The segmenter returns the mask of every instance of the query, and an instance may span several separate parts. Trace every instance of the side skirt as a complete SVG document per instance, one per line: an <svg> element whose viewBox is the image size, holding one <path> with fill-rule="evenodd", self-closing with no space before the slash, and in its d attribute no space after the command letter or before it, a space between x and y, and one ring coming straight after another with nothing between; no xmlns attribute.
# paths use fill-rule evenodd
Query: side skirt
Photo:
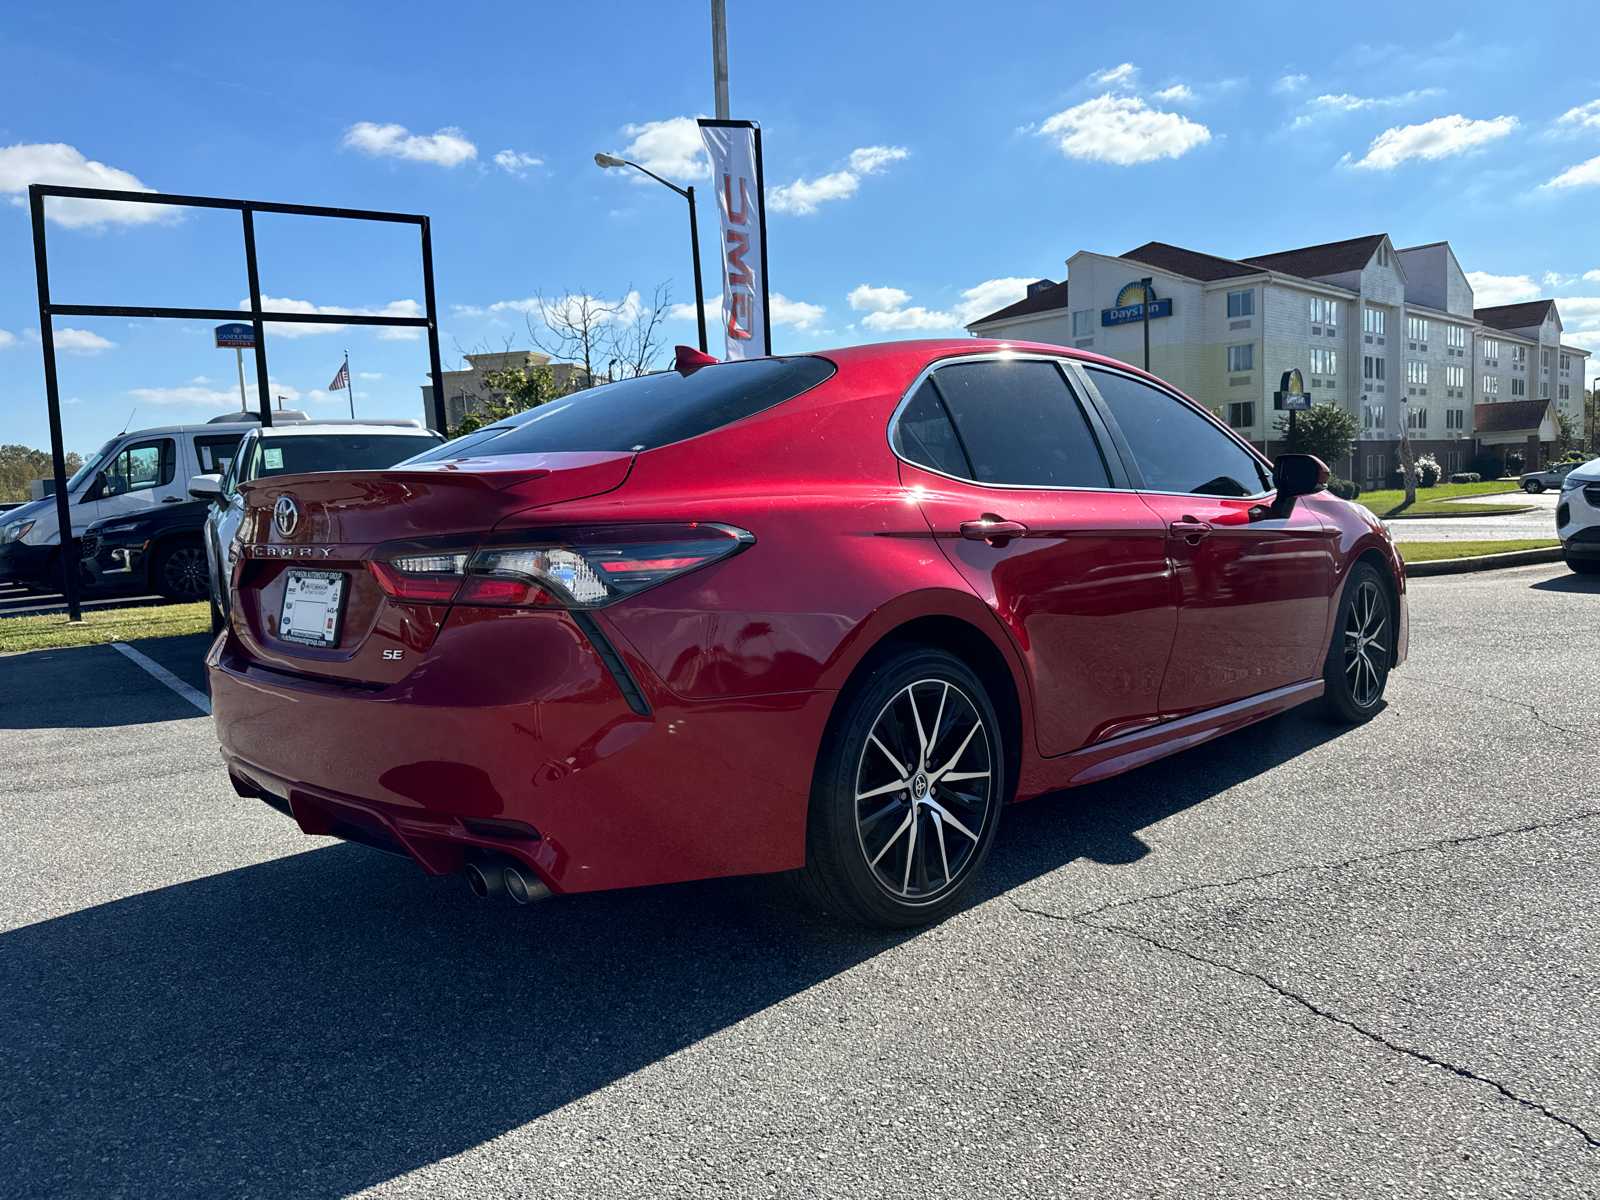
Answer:
<svg viewBox="0 0 1600 1200"><path fill-rule="evenodd" d="M1030 798L1051 791L1104 779L1149 763L1275 715L1323 695L1325 685L1321 678L1279 688L1150 728L1139 730L1059 757L1033 762L1019 788L1019 799Z"/></svg>

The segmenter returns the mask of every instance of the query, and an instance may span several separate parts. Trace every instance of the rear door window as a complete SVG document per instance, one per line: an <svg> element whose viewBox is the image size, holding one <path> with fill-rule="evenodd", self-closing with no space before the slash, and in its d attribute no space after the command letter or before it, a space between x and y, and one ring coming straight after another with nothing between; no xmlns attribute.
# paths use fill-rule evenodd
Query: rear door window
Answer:
<svg viewBox="0 0 1600 1200"><path fill-rule="evenodd" d="M971 467L930 377L922 383L897 418L892 436L893 447L900 456L908 461L944 474L963 479L971 479Z"/></svg>
<svg viewBox="0 0 1600 1200"><path fill-rule="evenodd" d="M1260 495L1271 488L1270 476L1260 460L1195 410L1178 399L1131 377L1091 368L1086 372L1113 416L1132 453L1143 480L1144 491L1242 497Z"/></svg>
<svg viewBox="0 0 1600 1200"><path fill-rule="evenodd" d="M201 474L221 474L226 472L244 435L240 432L231 435L219 436L198 436L195 440L195 448Z"/></svg>
<svg viewBox="0 0 1600 1200"><path fill-rule="evenodd" d="M475 455L496 455L573 452L643 451L695 437L773 407L799 395L834 375L834 364L817 357L756 359L712 365L684 371L668 370L572 393L417 456L415 462L439 461Z"/></svg>
<svg viewBox="0 0 1600 1200"><path fill-rule="evenodd" d="M1108 488L1112 485L1109 470L1075 393L1056 363L1034 360L987 360L953 364L936 370L929 379L952 423L972 479L979 483L1036 487Z"/></svg>

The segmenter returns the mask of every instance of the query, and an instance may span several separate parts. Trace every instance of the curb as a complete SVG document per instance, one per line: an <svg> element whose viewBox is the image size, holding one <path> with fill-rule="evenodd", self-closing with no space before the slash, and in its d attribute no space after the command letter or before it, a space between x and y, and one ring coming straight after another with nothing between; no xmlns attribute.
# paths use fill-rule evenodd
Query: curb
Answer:
<svg viewBox="0 0 1600 1200"><path fill-rule="evenodd" d="M1524 506L1496 505L1493 512L1457 512L1402 514L1380 517L1381 521L1455 519L1515 515L1535 511L1539 506Z"/></svg>
<svg viewBox="0 0 1600 1200"><path fill-rule="evenodd" d="M1406 578L1412 578L1473 572L1503 568L1563 561L1563 552L1560 546L1522 550L1497 554L1420 562L1405 565Z"/></svg>

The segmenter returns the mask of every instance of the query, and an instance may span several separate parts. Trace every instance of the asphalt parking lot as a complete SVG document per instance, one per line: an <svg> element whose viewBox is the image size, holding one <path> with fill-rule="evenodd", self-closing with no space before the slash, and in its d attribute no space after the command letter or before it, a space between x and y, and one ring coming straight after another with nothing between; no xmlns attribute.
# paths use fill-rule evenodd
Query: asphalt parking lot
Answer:
<svg viewBox="0 0 1600 1200"><path fill-rule="evenodd" d="M0 827L0 1194L7 1196L1036 1196L1151 1197L1593 1196L1600 1191L1600 938L1600 737L1600 582L1553 565L1412 582L1412 660L1391 678L1388 708L1366 727L1341 730L1299 710L1121 778L1022 805L1007 814L978 902L936 928L901 936L863 932L796 908L778 881L741 879L555 900L527 909L477 901L459 879L430 879L401 859L301 835L282 816L228 788L208 718L109 646L0 658L0 787L7 819ZM175 639L138 648L196 685L204 639Z"/></svg>

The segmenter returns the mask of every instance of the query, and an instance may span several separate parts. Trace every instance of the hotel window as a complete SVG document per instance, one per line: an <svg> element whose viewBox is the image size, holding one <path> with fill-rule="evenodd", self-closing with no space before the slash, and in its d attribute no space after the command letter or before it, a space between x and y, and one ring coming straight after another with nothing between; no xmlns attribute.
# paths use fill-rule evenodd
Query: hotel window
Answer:
<svg viewBox="0 0 1600 1200"><path fill-rule="evenodd" d="M1240 429L1253 427L1255 423L1255 402L1235 402L1229 404L1229 425L1236 429Z"/></svg>
<svg viewBox="0 0 1600 1200"><path fill-rule="evenodd" d="M1385 313L1381 310L1370 308L1363 308L1363 330L1367 333L1380 335L1384 333L1385 323Z"/></svg>
<svg viewBox="0 0 1600 1200"><path fill-rule="evenodd" d="M1447 377L1446 382L1448 387L1459 389L1464 388L1465 380L1465 368L1460 366L1446 366Z"/></svg>
<svg viewBox="0 0 1600 1200"><path fill-rule="evenodd" d="M1313 348L1310 352L1310 361L1313 374L1322 375L1331 375L1337 373L1337 351L1332 349Z"/></svg>
<svg viewBox="0 0 1600 1200"><path fill-rule="evenodd" d="M1570 370L1570 355L1562 354L1559 358L1559 369L1564 372Z"/></svg>
<svg viewBox="0 0 1600 1200"><path fill-rule="evenodd" d="M1251 316L1254 312L1254 290L1249 290L1229 292L1227 296L1228 318L1235 318Z"/></svg>
<svg viewBox="0 0 1600 1200"><path fill-rule="evenodd" d="M1483 392L1486 396L1498 394L1498 383L1499 381L1497 376L1484 376L1482 380L1483 384Z"/></svg>
<svg viewBox="0 0 1600 1200"><path fill-rule="evenodd" d="M1512 378L1510 381L1510 394L1513 396L1525 396L1526 392L1526 380L1518 378Z"/></svg>
<svg viewBox="0 0 1600 1200"><path fill-rule="evenodd" d="M1544 399L1549 399L1549 382L1542 380L1539 385L1539 398Z"/></svg>
<svg viewBox="0 0 1600 1200"><path fill-rule="evenodd" d="M1541 367L1548 369L1549 364L1549 350L1541 350Z"/></svg>
<svg viewBox="0 0 1600 1200"><path fill-rule="evenodd" d="M1379 266L1385 267L1389 266L1389 251L1386 244L1380 244L1376 257Z"/></svg>
<svg viewBox="0 0 1600 1200"><path fill-rule="evenodd" d="M1408 339L1418 341L1426 341L1428 334L1428 323L1425 318L1407 317L1407 333Z"/></svg>
<svg viewBox="0 0 1600 1200"><path fill-rule="evenodd" d="M1417 384L1426 384L1428 380L1428 365L1425 361L1408 360L1406 364L1407 379L1408 383Z"/></svg>
<svg viewBox="0 0 1600 1200"><path fill-rule="evenodd" d="M1513 346L1511 349L1511 359L1514 364L1525 364L1527 360L1527 348L1524 346Z"/></svg>
<svg viewBox="0 0 1600 1200"><path fill-rule="evenodd" d="M1464 427L1464 409L1450 409L1446 411L1446 428L1450 430L1462 430Z"/></svg>
<svg viewBox="0 0 1600 1200"><path fill-rule="evenodd" d="M1567 384L1560 384L1558 388L1558 399L1565 401L1570 399L1570 386Z"/></svg>
<svg viewBox="0 0 1600 1200"><path fill-rule="evenodd" d="M1314 296L1310 301L1310 316L1313 323L1334 326L1338 325L1339 302Z"/></svg>
<svg viewBox="0 0 1600 1200"><path fill-rule="evenodd" d="M1483 358L1486 362L1497 362L1500 354L1500 344L1497 340L1486 339L1481 342Z"/></svg>
<svg viewBox="0 0 1600 1200"><path fill-rule="evenodd" d="M1368 380L1384 380L1386 359L1368 355L1363 358L1363 377Z"/></svg>
<svg viewBox="0 0 1600 1200"><path fill-rule="evenodd" d="M1413 408L1407 412L1407 426L1411 429L1425 430L1427 426L1427 409Z"/></svg>
<svg viewBox="0 0 1600 1200"><path fill-rule="evenodd" d="M1076 338L1081 337L1092 336L1094 332L1093 317L1093 309L1089 310L1080 310L1072 312L1072 336Z"/></svg>
<svg viewBox="0 0 1600 1200"><path fill-rule="evenodd" d="M1363 406L1363 428L1370 430L1382 430L1385 426L1385 411L1383 406L1369 406Z"/></svg>
<svg viewBox="0 0 1600 1200"><path fill-rule="evenodd" d="M1465 348L1467 329L1462 326L1446 326L1446 342L1449 347L1458 348Z"/></svg>
<svg viewBox="0 0 1600 1200"><path fill-rule="evenodd" d="M1227 369L1230 373L1245 372L1253 370L1253 355L1254 347L1253 343L1227 347Z"/></svg>

